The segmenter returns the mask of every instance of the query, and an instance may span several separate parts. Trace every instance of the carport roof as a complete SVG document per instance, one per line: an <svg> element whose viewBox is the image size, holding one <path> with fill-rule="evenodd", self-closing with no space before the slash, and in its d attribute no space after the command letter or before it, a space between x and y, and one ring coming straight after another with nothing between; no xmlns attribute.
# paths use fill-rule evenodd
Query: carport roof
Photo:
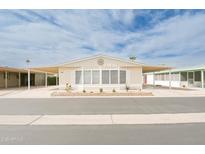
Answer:
<svg viewBox="0 0 205 154"><path fill-rule="evenodd" d="M5 67L0 67L0 71L4 71L13 72L27 72L27 70L19 68L10 67L4 66Z"/></svg>
<svg viewBox="0 0 205 154"><path fill-rule="evenodd" d="M0 67L0 71L3 72L8 71L6 72L11 72L20 73L18 72L22 73L26 73L29 71L27 69L19 68L10 67L4 66L5 67L1 66ZM45 69L45 71L40 69L34 69L32 68L30 69L31 73L46 73L46 72L50 74L54 74L56 73L51 71L50 73L49 71Z"/></svg>
<svg viewBox="0 0 205 154"><path fill-rule="evenodd" d="M172 73L185 72L194 71L198 71L205 70L205 65L200 65L202 66L195 66L183 68L174 69L166 70L162 70L155 73L169 73L170 70Z"/></svg>

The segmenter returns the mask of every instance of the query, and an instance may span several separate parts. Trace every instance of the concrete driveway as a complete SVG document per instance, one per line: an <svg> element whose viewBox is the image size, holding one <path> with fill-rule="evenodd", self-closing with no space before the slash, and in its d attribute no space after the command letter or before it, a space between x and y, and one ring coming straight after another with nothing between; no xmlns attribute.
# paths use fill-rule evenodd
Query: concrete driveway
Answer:
<svg viewBox="0 0 205 154"><path fill-rule="evenodd" d="M51 93L54 91L58 89L58 87L54 86L50 86L46 87L42 86L44 87L31 87L30 91L29 89L28 91L26 87L22 88L15 88L1 89L0 92L0 98L49 98L51 97Z"/></svg>

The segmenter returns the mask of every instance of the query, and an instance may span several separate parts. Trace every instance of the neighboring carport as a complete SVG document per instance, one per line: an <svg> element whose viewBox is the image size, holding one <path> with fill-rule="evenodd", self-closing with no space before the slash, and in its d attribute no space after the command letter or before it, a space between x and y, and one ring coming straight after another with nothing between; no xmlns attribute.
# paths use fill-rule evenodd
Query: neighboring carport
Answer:
<svg viewBox="0 0 205 154"><path fill-rule="evenodd" d="M169 88L171 88L171 71L172 67L164 66L165 65L159 66L160 65L156 66L150 65L145 65L142 67L142 71L144 75L143 76L144 84L148 83L147 82L147 77L146 73L151 73L149 72L153 73L153 85L155 85L155 79L154 75L155 77L155 72L164 71L168 70L169 74Z"/></svg>
<svg viewBox="0 0 205 154"><path fill-rule="evenodd" d="M169 70L173 68L166 66L161 65L163 66L155 66L149 65L145 65L142 67L143 71L142 69L143 73L156 72L165 70Z"/></svg>
<svg viewBox="0 0 205 154"><path fill-rule="evenodd" d="M34 68L30 68L31 71L36 72L42 72L45 74L46 82L45 80L46 84L45 82L46 87L48 85L58 85L59 83L59 76L58 67L38 67Z"/></svg>
<svg viewBox="0 0 205 154"><path fill-rule="evenodd" d="M21 74L25 74L26 72L26 70L22 69L13 68L9 67L0 67L0 88L16 87L20 87L21 85Z"/></svg>
<svg viewBox="0 0 205 154"><path fill-rule="evenodd" d="M24 87L28 86L28 89L30 89L30 86L47 86L47 79L49 75L53 75L53 73L51 72L45 72L40 70L28 69L24 69L8 67L0 67L0 88Z"/></svg>

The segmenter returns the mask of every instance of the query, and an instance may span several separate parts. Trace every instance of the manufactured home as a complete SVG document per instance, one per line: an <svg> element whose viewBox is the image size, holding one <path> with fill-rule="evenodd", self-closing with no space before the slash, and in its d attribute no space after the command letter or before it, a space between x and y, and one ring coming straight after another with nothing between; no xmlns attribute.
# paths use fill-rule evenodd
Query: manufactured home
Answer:
<svg viewBox="0 0 205 154"><path fill-rule="evenodd" d="M197 67L193 67L178 69L174 69L156 72L145 73L144 76L144 84L151 85L156 85L169 87L184 88L205 88L205 66L201 66Z"/></svg>
<svg viewBox="0 0 205 154"><path fill-rule="evenodd" d="M99 88L103 88L105 90L120 89L124 89L128 86L131 89L142 89L143 85L143 73L155 71L159 71L169 69L165 66L151 66L138 62L134 60L117 58L118 57L113 57L105 55L96 55L93 56L76 60L73 60L63 64L46 67L31 68L33 69L43 71L51 72L58 75L59 81L59 87L65 88L67 86L71 86L73 89L82 91L83 90L99 90Z"/></svg>

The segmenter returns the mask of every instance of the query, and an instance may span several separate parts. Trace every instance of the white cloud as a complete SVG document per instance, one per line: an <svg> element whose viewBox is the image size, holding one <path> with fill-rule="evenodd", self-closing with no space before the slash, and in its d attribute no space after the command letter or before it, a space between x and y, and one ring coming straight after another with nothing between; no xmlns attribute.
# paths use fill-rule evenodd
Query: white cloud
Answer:
<svg viewBox="0 0 205 154"><path fill-rule="evenodd" d="M159 13L153 14L148 10L73 10L9 10L7 11L0 11L1 16L0 17L0 60L1 64L15 66L25 66L25 60L29 57L32 61L32 65L46 65L58 63L61 63L72 58L78 58L83 56L87 56L91 54L102 53L110 54L123 57L126 57L133 53L137 55L140 59L139 60L149 63L158 64L162 63L179 66L192 65L203 63L205 43L205 14L201 13L191 14L192 13L179 14L165 20L160 20L164 15L164 11L159 11ZM142 29L134 31L129 31L129 28L136 24L135 16L145 16L149 15L153 18L150 24L154 24L148 29ZM123 45L117 48L117 44L121 44Z"/></svg>

